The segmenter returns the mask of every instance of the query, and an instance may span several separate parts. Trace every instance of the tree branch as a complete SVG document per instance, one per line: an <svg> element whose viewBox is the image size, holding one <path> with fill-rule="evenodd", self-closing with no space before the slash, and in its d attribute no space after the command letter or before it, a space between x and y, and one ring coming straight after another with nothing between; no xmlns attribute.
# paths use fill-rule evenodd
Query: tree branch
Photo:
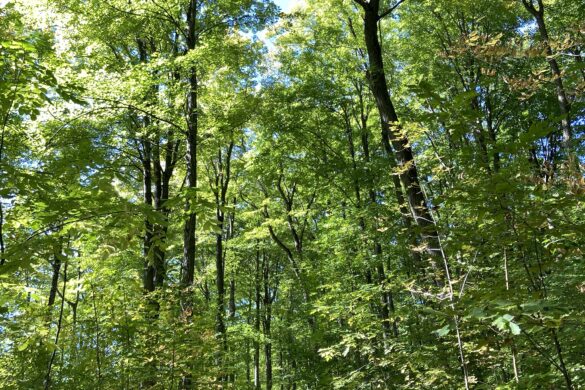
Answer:
<svg viewBox="0 0 585 390"><path fill-rule="evenodd" d="M405 1L406 0L399 0L396 4L392 6L388 9L378 16L378 20L380 20L389 15Z"/></svg>

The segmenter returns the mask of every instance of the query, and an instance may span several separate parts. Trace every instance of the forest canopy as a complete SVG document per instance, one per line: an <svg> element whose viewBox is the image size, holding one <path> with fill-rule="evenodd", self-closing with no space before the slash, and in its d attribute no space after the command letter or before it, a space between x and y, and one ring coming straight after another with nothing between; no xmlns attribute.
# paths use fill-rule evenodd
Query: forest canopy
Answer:
<svg viewBox="0 0 585 390"><path fill-rule="evenodd" d="M585 389L585 2L578 0L121 0L1 0L0 5L0 389Z"/></svg>

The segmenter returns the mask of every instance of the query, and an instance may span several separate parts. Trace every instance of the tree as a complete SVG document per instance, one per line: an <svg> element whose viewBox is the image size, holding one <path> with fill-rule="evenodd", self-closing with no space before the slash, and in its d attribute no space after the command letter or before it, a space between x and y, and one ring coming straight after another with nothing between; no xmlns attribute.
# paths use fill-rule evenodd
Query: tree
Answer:
<svg viewBox="0 0 585 390"><path fill-rule="evenodd" d="M0 9L0 118L3 124L0 151L0 387L62 389L151 388L318 389L580 388L583 384L583 220L583 74L582 4L569 0L526 1L458 0L393 1L385 0L304 1L285 13L267 0L111 0L105 1L32 0L11 2Z"/></svg>

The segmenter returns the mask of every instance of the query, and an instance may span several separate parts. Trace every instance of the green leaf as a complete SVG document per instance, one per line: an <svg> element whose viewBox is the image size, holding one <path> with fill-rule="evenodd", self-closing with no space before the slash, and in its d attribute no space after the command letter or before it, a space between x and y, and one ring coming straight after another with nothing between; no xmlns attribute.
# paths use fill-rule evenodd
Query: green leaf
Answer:
<svg viewBox="0 0 585 390"><path fill-rule="evenodd" d="M521 333L521 329L516 323L512 322L510 322L509 325L511 332L514 335L518 335Z"/></svg>
<svg viewBox="0 0 585 390"><path fill-rule="evenodd" d="M31 341L31 339L29 338L23 343L17 347L17 349L20 353L21 352L27 349Z"/></svg>
<svg viewBox="0 0 585 390"><path fill-rule="evenodd" d="M446 336L450 331L450 325L448 324L443 327L435 331L435 334L440 337Z"/></svg>

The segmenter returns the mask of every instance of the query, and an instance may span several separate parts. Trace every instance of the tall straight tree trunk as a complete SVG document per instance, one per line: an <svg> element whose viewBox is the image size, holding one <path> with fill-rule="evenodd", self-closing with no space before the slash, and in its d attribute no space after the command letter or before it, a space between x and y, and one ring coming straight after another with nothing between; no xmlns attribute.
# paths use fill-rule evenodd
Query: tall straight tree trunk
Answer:
<svg viewBox="0 0 585 390"><path fill-rule="evenodd" d="M154 269L152 261L150 261L152 254L152 244L154 235L154 231L153 225L150 221L148 216L146 216L144 221L145 231L143 241L143 255L144 259L143 280L143 288L145 292L154 292ZM152 207L153 198L152 191L152 163L151 159L152 153L151 142L146 137L142 137L142 162L143 184L143 204L149 208Z"/></svg>
<svg viewBox="0 0 585 390"><path fill-rule="evenodd" d="M227 347L225 318L225 260L223 254L223 228L224 214L218 206L216 216L219 230L221 231L216 236L216 288L217 292L216 311L216 334L221 345L221 349L218 354L217 366L222 370L220 381L224 381L225 377L223 373L223 360Z"/></svg>
<svg viewBox="0 0 585 390"><path fill-rule="evenodd" d="M183 257L181 267L181 286L183 290L180 303L183 315L187 319L191 317L193 308L191 293L190 289L194 281L196 241L196 228L197 216L192 207L197 198L197 158L198 136L198 78L196 66L192 65L189 71L188 84L189 89L187 94L186 109L187 128L186 139L186 153L185 157L187 174L186 183L188 192L185 206L187 217L183 229ZM198 0L189 0L186 17L187 25L187 51L195 50L198 43L197 19L198 11ZM186 373L181 379L180 389L193 389L192 375Z"/></svg>
<svg viewBox="0 0 585 390"><path fill-rule="evenodd" d="M217 156L217 164L213 163L215 175L213 192L214 191L216 206L216 219L218 231L216 234L216 288L217 292L216 311L216 333L219 339L221 346L221 351L219 351L217 365L222 369L224 356L227 354L227 340L225 320L225 262L224 241L225 215L224 210L227 205L227 192L229 188L231 169L231 161L234 142L231 141L224 155L222 148L219 148ZM223 382L229 378L223 374L218 378ZM229 238L229 230L225 235ZM231 224L227 229L231 228Z"/></svg>
<svg viewBox="0 0 585 390"><path fill-rule="evenodd" d="M179 144L174 141L172 130L168 132L164 170L161 163L161 134L159 128L151 129L154 120L147 114L142 118L142 125L145 132L141 138L141 147L137 147L142 165L143 183L143 203L147 208L163 215L165 223L152 222L147 215L144 222L145 230L143 245L144 266L143 271L143 288L148 297L147 315L152 320L158 319L160 310L160 303L159 298L151 294L157 289L162 288L166 274L165 265L165 254L164 243L166 239L167 230L166 221L169 211L163 204L169 197L169 184L176 160L176 148ZM149 59L149 50L153 53L156 49L153 41L139 38L137 44L140 63L147 63ZM148 376L140 386L148 388L154 387L156 383L157 361L153 359L147 364ZM154 86L150 91L153 96L157 95L158 87ZM151 344L156 345L156 339Z"/></svg>
<svg viewBox="0 0 585 390"><path fill-rule="evenodd" d="M150 210L153 205L153 197L152 186L153 182L152 167L152 158L153 152L152 147L153 143L149 137L148 132L151 122L150 117L146 114L142 119L142 127L146 130L146 134L142 134L141 141L142 146L139 152L142 165L143 185L143 203ZM153 259L154 226L147 215L144 220L145 232L143 243L144 269L143 270L143 288L146 293L154 292L155 286L155 271ZM139 57L141 63L146 63L148 60L147 45L144 39L136 39ZM152 310L155 305L155 301L149 301Z"/></svg>
<svg viewBox="0 0 585 390"><path fill-rule="evenodd" d="M258 390L261 388L260 379L260 347L257 337L260 331L260 311L261 297L260 274L260 252L258 249L256 252L255 269L255 306L254 327L256 335L254 342L254 388Z"/></svg>
<svg viewBox="0 0 585 390"><path fill-rule="evenodd" d="M264 292L264 317L263 321L264 335L266 340L264 345L265 363L265 390L271 390L273 382L272 352L271 331L272 309L272 303L275 296L275 292L271 292L270 285L270 266L269 257L265 254L263 257L263 270Z"/></svg>
<svg viewBox="0 0 585 390"><path fill-rule="evenodd" d="M186 160L187 178L186 185L189 190L186 208L188 215L184 225L183 234L183 250L182 273L181 281L184 288L188 288L192 285L194 280L196 237L196 214L192 209L192 204L196 198L197 178L197 157L198 135L198 80L196 67L193 65L189 72L189 89L187 97L186 111L187 123L187 143ZM195 49L198 41L197 22L198 0L190 0L187 11L187 47L189 51Z"/></svg>
<svg viewBox="0 0 585 390"><path fill-rule="evenodd" d="M153 254L154 282L155 289L163 287L165 276L165 252L163 244L166 238L166 227L157 222L154 227L153 237L154 241L152 250ZM154 208L157 213L165 214L162 204L166 200L163 191L165 176L161 164L160 132L156 130L155 139L153 145L153 162L154 184Z"/></svg>
<svg viewBox="0 0 585 390"><path fill-rule="evenodd" d="M246 383L248 387L251 387L251 365L250 346L250 342L249 338L246 338L245 345L245 354L246 376ZM254 302L252 289L250 289L248 293L248 307L246 319L247 326L251 326L254 319L255 318L252 311L253 302Z"/></svg>

